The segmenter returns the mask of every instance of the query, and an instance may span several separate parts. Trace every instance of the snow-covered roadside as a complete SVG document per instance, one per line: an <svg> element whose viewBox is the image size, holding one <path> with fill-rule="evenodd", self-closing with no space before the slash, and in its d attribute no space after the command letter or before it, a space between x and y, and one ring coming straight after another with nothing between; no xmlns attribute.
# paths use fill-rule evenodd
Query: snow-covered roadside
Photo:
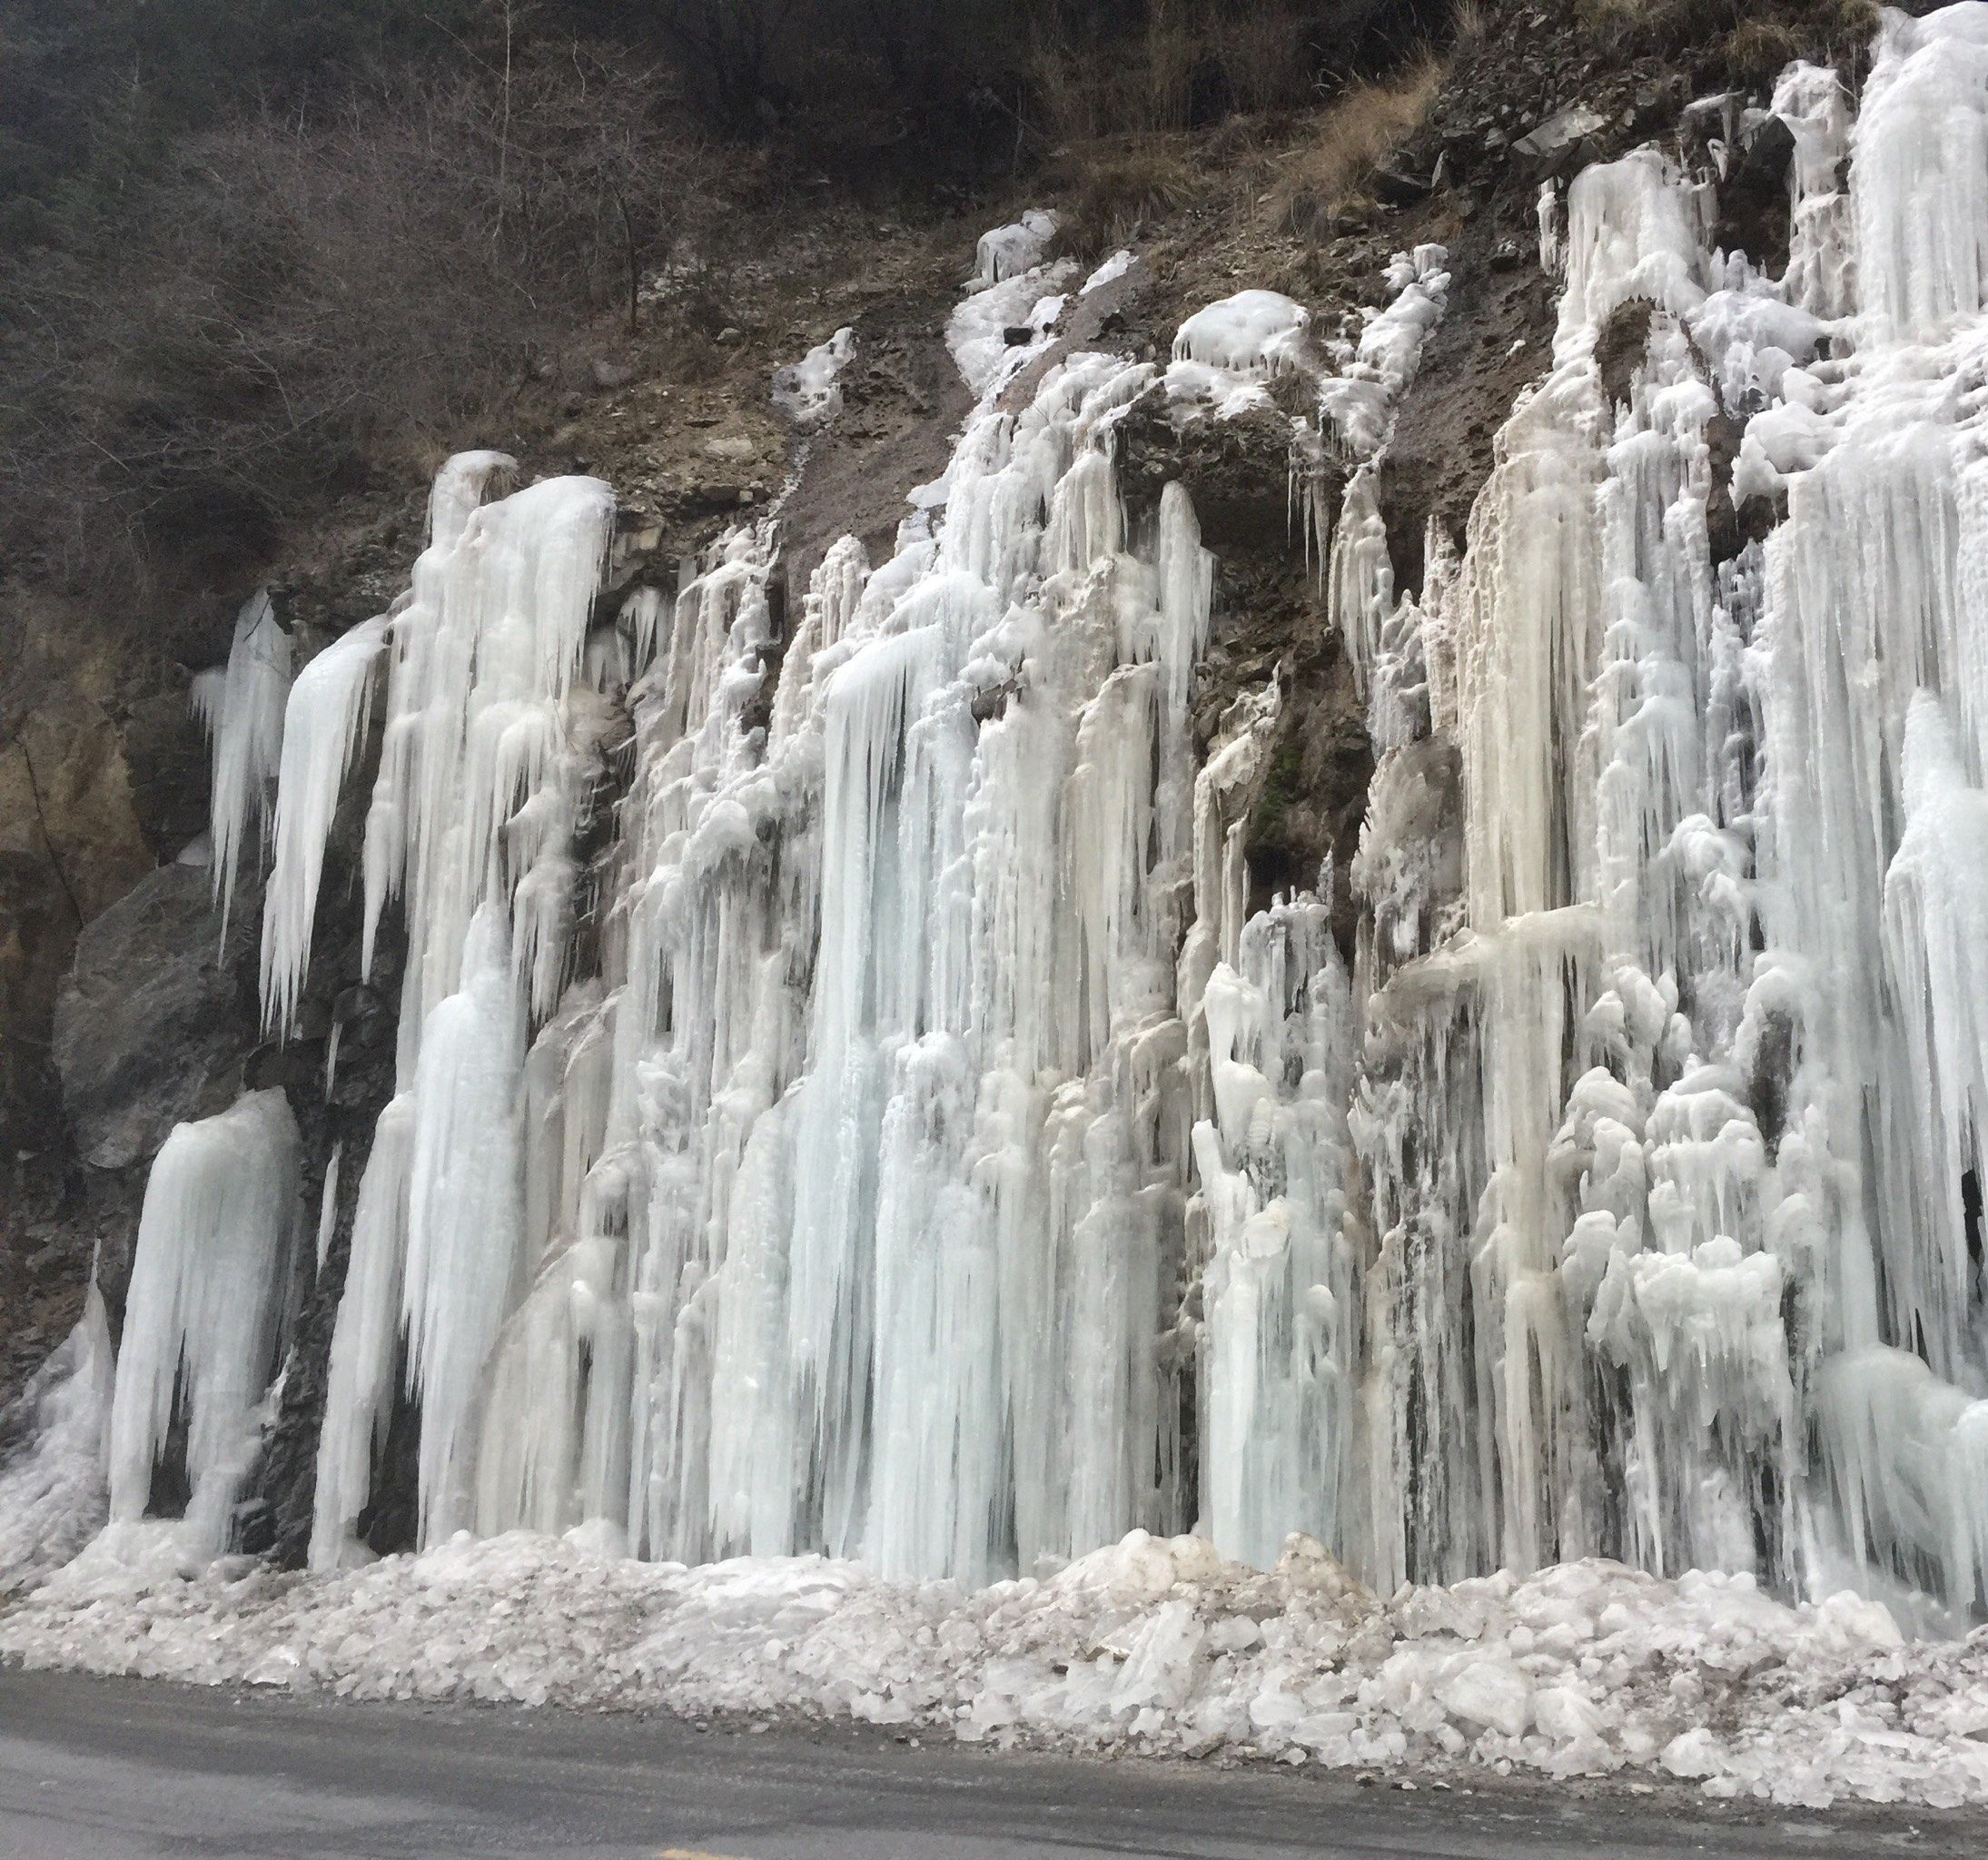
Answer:
<svg viewBox="0 0 1988 1860"><path fill-rule="evenodd" d="M1846 1797L1951 1806L1988 1800L1988 1628L1960 1642L1904 1642L1884 1607L1846 1595L1790 1608L1740 1577L1691 1575L1671 1583L1597 1560L1375 1598L1301 1538L1268 1574L1221 1562L1203 1541L1131 1536L1043 1581L1023 1578L964 1595L950 1584L890 1585L856 1565L814 1558L744 1559L693 1569L609 1555L584 1534L468 1539L328 1578L286 1575L236 1558L190 1578L179 1574L169 1527L107 1537L0 1619L0 1655L34 1667L324 1689L341 1696L814 1716L949 1729L958 1737L1076 1750L1576 1776L1641 1771L1698 1779L1706 1794L1818 1806Z"/></svg>

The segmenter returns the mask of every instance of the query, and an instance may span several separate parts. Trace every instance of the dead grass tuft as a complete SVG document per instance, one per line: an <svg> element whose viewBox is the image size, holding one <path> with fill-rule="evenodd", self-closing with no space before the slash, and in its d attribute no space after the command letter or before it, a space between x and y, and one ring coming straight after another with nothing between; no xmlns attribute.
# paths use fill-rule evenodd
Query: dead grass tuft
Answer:
<svg viewBox="0 0 1988 1860"><path fill-rule="evenodd" d="M1329 232L1332 217L1361 198L1375 169L1425 121L1445 71L1439 60L1429 56L1390 82L1358 84L1346 92L1321 115L1315 134L1282 159L1281 177L1271 196L1281 217L1301 237L1320 238Z"/></svg>
<svg viewBox="0 0 1988 1860"><path fill-rule="evenodd" d="M1064 149L1057 163L1066 175L1060 203L1063 220L1056 242L1057 253L1094 262L1142 237L1152 223L1176 212L1194 199L1199 192L1196 169L1188 160L1182 137L1155 134L1103 139Z"/></svg>

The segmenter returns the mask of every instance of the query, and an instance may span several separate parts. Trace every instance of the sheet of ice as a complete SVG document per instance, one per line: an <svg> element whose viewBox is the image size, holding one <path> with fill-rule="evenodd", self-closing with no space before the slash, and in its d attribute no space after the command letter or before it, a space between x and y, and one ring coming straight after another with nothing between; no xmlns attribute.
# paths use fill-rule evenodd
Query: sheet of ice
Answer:
<svg viewBox="0 0 1988 1860"><path fill-rule="evenodd" d="M984 232L977 241L974 272L968 287L980 291L1032 271L1040 264L1060 223L1058 215L1049 209L1030 209L1018 221Z"/></svg>
<svg viewBox="0 0 1988 1860"><path fill-rule="evenodd" d="M1066 302L1064 288L1075 275L1075 265L1066 262L1053 266L1030 268L965 296L951 314L946 331L947 347L969 388L982 400L993 395L1043 349Z"/></svg>

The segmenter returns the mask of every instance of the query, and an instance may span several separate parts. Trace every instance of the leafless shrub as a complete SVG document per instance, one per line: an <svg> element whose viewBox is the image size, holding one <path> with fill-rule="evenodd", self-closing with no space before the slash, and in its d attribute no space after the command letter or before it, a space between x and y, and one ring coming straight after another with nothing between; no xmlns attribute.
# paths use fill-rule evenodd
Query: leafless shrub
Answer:
<svg viewBox="0 0 1988 1860"><path fill-rule="evenodd" d="M116 248L38 253L2 267L0 472L19 488L4 520L14 554L61 579L128 575L161 555L233 550L252 557L301 503L356 480L392 446L430 447L460 436L504 401L582 316L615 305L634 315L637 282L699 207L705 156L659 110L653 74L576 46L502 69L375 73L325 118L266 114L191 139L133 205Z"/></svg>

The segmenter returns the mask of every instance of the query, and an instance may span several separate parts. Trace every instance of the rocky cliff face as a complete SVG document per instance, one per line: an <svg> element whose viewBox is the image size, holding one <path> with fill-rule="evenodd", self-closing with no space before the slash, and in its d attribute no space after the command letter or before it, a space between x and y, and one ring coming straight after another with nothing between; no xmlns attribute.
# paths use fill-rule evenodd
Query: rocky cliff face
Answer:
<svg viewBox="0 0 1988 1860"><path fill-rule="evenodd" d="M350 799L331 839L313 965L292 1040L265 1042L256 1014L256 893L242 892L224 934L199 857L182 858L205 825L207 762L186 705L189 677L224 657L229 609L247 586L226 585L163 632L15 593L1 623L0 658L17 668L0 708L0 1012L7 1181L0 1215L0 1399L18 1384L68 1328L94 1258L116 1312L148 1162L174 1122L212 1113L243 1089L282 1086L305 1137L304 1200L313 1224L333 1155L344 1158L321 1262L305 1261L293 1291L291 1368L242 1534L250 1547L299 1558L311 1528L311 1463L363 1148L391 1088L396 972L391 952L361 985L353 924L362 808ZM1610 50L1558 12L1496 5L1484 35L1457 47L1421 124L1386 154L1373 181L1325 218L1264 210L1265 150L1212 137L1193 151L1204 178L1189 206L1143 213L1133 240L1140 260L1067 342L1163 358L1183 317L1246 283L1276 286L1308 304L1317 328L1357 334L1360 307L1381 302L1390 255L1430 242L1449 249L1449 308L1399 411L1378 499L1400 584L1419 586L1427 536L1459 545L1469 505L1490 470L1493 434L1550 352L1553 289L1538 264L1539 185L1652 138L1717 129L1745 148L1737 99L1721 118L1683 118L1687 99L1722 87L1716 48L1637 54L1634 38ZM658 281L648 336L608 335L529 390L505 443L530 474L580 470L609 479L622 498L610 591L675 582L676 562L784 493L776 621L785 640L814 567L838 535L887 542L914 489L939 473L970 401L942 336L984 208L904 224L834 214L731 274L725 313L691 329L669 317L670 281ZM1159 398L1134 409L1123 429L1118 469L1133 524L1151 517L1165 482L1186 485L1219 566L1211 641L1192 703L1198 745L1214 741L1239 695L1274 681L1285 697L1249 836L1252 905L1355 861L1373 758L1344 645L1334 631L1306 510L1339 509L1343 468L1330 458L1294 459L1281 412L1182 430ZM409 481L366 495L257 569L302 658L393 600L420 540L417 487ZM773 370L846 324L857 333L836 419L817 433L782 421L767 393ZM410 1541L408 1417L391 1425L384 1489L363 1529L379 1550ZM1762 145L1722 199L1736 222L1783 188L1786 152ZM1432 752L1424 776L1433 837L1454 832L1455 769ZM1353 901L1338 889L1331 928L1352 955ZM347 794L369 788L376 739Z"/></svg>

